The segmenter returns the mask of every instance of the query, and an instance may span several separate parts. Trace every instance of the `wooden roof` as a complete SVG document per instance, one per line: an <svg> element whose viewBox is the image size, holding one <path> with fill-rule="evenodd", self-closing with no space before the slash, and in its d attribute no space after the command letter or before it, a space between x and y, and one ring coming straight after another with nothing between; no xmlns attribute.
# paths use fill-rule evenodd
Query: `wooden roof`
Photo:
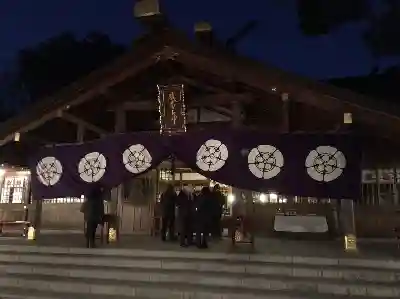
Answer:
<svg viewBox="0 0 400 299"><path fill-rule="evenodd" d="M166 29L158 34L147 34L136 41L132 50L109 65L66 87L54 95L44 99L33 105L15 117L0 125L0 145L13 139L14 133L28 131L41 124L56 117L61 110L67 111L72 108L101 94L107 94L108 89L134 76L156 64L163 61L173 60L186 66L194 71L217 77L229 88L234 92L238 85L244 85L253 91L278 95L285 92L295 101L327 111L346 112L352 112L355 122L365 124L377 133L393 139L400 133L400 107L394 104L390 104L345 90L310 80L235 54L224 49L211 47L191 40L184 34L174 29Z"/></svg>

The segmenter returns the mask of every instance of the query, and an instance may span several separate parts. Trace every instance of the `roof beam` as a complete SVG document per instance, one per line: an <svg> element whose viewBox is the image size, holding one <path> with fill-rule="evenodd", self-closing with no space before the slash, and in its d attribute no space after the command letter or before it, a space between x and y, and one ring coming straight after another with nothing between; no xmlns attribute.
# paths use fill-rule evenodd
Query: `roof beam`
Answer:
<svg viewBox="0 0 400 299"><path fill-rule="evenodd" d="M32 122L27 125L22 127L14 133L11 133L1 140L0 141L0 146L1 146L13 140L14 140L15 133L25 133L34 129L51 120L57 117L58 117L58 113L59 112L55 111L54 112L46 114L44 116L37 120Z"/></svg>
<svg viewBox="0 0 400 299"><path fill-rule="evenodd" d="M88 122L84 120L69 113L63 112L59 114L60 117L65 120L75 124L77 125L81 125L87 129L92 131L102 136L109 134L110 134L110 132Z"/></svg>
<svg viewBox="0 0 400 299"><path fill-rule="evenodd" d="M228 104L233 101L244 102L246 103L252 100L250 94L235 94L224 93L220 94L215 94L211 95L199 96L194 98L190 98L190 100L185 102L186 106L190 108L203 107L208 107L216 109L220 109L220 111L225 111L222 113L231 113L229 109L226 109L218 106ZM133 101L127 101L120 104L124 110L137 111L143 111L158 110L158 103L154 98L153 100ZM116 109L115 107L110 107L108 111L112 111ZM219 108L213 108L217 107Z"/></svg>

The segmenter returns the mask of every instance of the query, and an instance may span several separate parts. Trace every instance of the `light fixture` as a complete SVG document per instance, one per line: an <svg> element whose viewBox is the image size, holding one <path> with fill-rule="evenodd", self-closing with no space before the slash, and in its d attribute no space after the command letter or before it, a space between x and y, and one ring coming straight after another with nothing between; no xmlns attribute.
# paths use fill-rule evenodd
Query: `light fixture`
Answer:
<svg viewBox="0 0 400 299"><path fill-rule="evenodd" d="M343 116L343 123L346 124L352 124L353 120L352 122L352 113L344 113Z"/></svg>
<svg viewBox="0 0 400 299"><path fill-rule="evenodd" d="M269 195L271 200L277 201L276 200L278 199L278 195L275 193L270 193Z"/></svg>
<svg viewBox="0 0 400 299"><path fill-rule="evenodd" d="M24 170L22 171L18 171L15 173L19 176L26 176L30 175L31 172L28 170Z"/></svg>
<svg viewBox="0 0 400 299"><path fill-rule="evenodd" d="M229 204L232 204L235 200L235 195L231 193L229 194L228 195L227 200Z"/></svg>
<svg viewBox="0 0 400 299"><path fill-rule="evenodd" d="M267 200L267 196L265 195L267 194L261 193L259 197L259 201L262 203L265 203Z"/></svg>
<svg viewBox="0 0 400 299"><path fill-rule="evenodd" d="M15 142L19 142L20 141L20 137L21 137L19 132L16 132L14 135L14 140Z"/></svg>

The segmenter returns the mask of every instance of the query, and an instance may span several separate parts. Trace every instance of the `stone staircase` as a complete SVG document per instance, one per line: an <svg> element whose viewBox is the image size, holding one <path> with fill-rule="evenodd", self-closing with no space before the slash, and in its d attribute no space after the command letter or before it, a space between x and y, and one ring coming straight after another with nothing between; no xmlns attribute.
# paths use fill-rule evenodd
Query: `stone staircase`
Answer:
<svg viewBox="0 0 400 299"><path fill-rule="evenodd" d="M123 298L132 297L146 299L154 298L167 299L182 298L255 299L268 298L272 299L339 298L354 296L361 298L400 298L400 261L366 260L355 258L325 258L214 253L187 250L165 251L156 251L117 249L94 249L24 246L0 245L0 299L98 298Z"/></svg>

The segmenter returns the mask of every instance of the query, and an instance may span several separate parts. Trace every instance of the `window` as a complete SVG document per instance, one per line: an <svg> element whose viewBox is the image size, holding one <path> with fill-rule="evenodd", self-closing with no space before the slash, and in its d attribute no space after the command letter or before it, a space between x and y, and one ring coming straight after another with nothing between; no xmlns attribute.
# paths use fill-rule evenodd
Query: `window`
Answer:
<svg viewBox="0 0 400 299"><path fill-rule="evenodd" d="M77 203L83 203L85 199L84 195L83 194L80 198L78 197L70 197L60 198L44 199L43 203L56 203L60 204Z"/></svg>
<svg viewBox="0 0 400 299"><path fill-rule="evenodd" d="M169 170L160 170L159 176L160 178L160 180L169 181L173 180L172 179L172 172Z"/></svg>
<svg viewBox="0 0 400 299"><path fill-rule="evenodd" d="M0 203L23 203L24 199L24 196L27 191L28 177L26 176L6 176L4 180L4 184L2 190L1 188L1 192Z"/></svg>

